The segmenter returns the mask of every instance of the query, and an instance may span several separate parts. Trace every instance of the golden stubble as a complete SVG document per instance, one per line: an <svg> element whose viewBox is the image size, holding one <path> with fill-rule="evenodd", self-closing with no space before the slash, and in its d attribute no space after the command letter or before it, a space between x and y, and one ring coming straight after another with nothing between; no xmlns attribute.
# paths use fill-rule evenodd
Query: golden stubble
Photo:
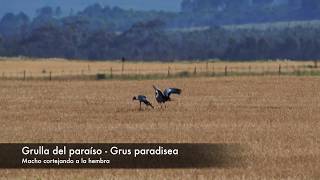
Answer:
<svg viewBox="0 0 320 180"><path fill-rule="evenodd" d="M98 73L104 73L108 74L111 73L111 68L113 74L139 75L152 74L168 74L168 70L170 74L182 72L187 72L194 73L192 72L224 73L226 65L228 71L242 73L240 72L252 73L271 72L275 73L279 71L279 64L281 67L282 72L292 72L298 70L302 70L311 71L315 63L311 61L263 61L241 62L210 61L197 61L189 62L191 61L169 62L137 62L128 60L124 63L124 67L120 60L108 61L92 61L76 60L54 59L37 59L5 58L0 58L0 76L9 77L23 77L24 72L27 78L36 77L47 77L50 72L51 72L53 76L88 75L95 75Z"/></svg>
<svg viewBox="0 0 320 180"><path fill-rule="evenodd" d="M127 81L6 81L0 81L0 142L20 143L67 143L72 142L95 143L225 143L240 143L248 147L247 154L250 167L229 169L137 170L1 170L0 175L5 179L26 179L30 178L51 179L86 179L90 178L111 179L121 178L128 179L152 178L159 179L184 177L188 179L278 179L282 178L291 179L316 179L320 177L320 140L320 79L316 77L287 77L266 76L262 77L195 78L161 80ZM162 89L169 87L177 87L183 90L182 96L173 96L173 101L168 103L166 108L161 109L155 100L152 85L156 85ZM139 111L139 105L132 101L132 97L139 94L146 95L157 108Z"/></svg>

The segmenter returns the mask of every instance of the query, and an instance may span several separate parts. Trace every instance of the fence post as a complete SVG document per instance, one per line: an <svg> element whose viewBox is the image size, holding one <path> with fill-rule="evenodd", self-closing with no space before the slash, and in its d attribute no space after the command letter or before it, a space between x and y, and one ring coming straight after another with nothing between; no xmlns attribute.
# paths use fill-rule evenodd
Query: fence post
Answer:
<svg viewBox="0 0 320 180"><path fill-rule="evenodd" d="M123 75L124 71L124 61L122 64L121 74Z"/></svg>
<svg viewBox="0 0 320 180"><path fill-rule="evenodd" d="M110 77L113 78L113 70L111 66L110 71Z"/></svg>
<svg viewBox="0 0 320 180"><path fill-rule="evenodd" d="M278 74L281 75L281 72L282 68L280 63L279 66L279 70Z"/></svg>
<svg viewBox="0 0 320 180"><path fill-rule="evenodd" d="M23 73L23 79L25 82L26 78L26 70L24 70Z"/></svg>
<svg viewBox="0 0 320 180"><path fill-rule="evenodd" d="M213 64L212 72L213 71L212 73L214 73L211 75L215 76L215 68Z"/></svg>
<svg viewBox="0 0 320 180"><path fill-rule="evenodd" d="M228 76L228 66L225 66L225 76Z"/></svg>
<svg viewBox="0 0 320 180"><path fill-rule="evenodd" d="M49 75L49 79L51 82L52 78L52 72L50 70Z"/></svg>
<svg viewBox="0 0 320 180"><path fill-rule="evenodd" d="M197 73L197 67L195 65L194 69L194 73L192 74L196 75Z"/></svg>
<svg viewBox="0 0 320 180"><path fill-rule="evenodd" d="M124 69L125 59L123 56L121 60L122 62L122 75L124 73Z"/></svg>
<svg viewBox="0 0 320 180"><path fill-rule="evenodd" d="M251 74L252 68L250 64L249 67L249 74Z"/></svg>
<svg viewBox="0 0 320 180"><path fill-rule="evenodd" d="M207 61L206 64L206 72L208 76L209 70L209 61Z"/></svg>
<svg viewBox="0 0 320 180"><path fill-rule="evenodd" d="M170 71L171 69L169 65L168 67L168 71L167 76L170 77Z"/></svg>
<svg viewBox="0 0 320 180"><path fill-rule="evenodd" d="M314 63L314 68L318 68L318 60L315 60Z"/></svg>

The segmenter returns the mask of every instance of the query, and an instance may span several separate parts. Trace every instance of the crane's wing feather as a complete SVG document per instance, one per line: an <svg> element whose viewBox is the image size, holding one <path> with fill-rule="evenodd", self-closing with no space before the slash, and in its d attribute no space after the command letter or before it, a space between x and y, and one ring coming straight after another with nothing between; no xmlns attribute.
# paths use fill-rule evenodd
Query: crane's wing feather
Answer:
<svg viewBox="0 0 320 180"><path fill-rule="evenodd" d="M164 94L165 96L170 97L171 94L176 94L180 95L182 91L181 89L175 88L167 88L166 90L165 88Z"/></svg>

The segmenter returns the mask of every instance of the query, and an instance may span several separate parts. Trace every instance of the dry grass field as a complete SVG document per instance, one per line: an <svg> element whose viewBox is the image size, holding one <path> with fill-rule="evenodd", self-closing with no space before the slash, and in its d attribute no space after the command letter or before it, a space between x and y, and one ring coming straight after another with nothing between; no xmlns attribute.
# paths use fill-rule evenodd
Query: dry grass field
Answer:
<svg viewBox="0 0 320 180"><path fill-rule="evenodd" d="M0 179L115 179L119 178L128 179L300 179L320 179L320 78L316 77L262 76L264 77L231 77L209 78L188 78L164 80L120 81L0 81L0 142L23 143L39 142L44 143L60 143L79 142L102 143L231 143L240 143L247 146L250 159L249 166L242 168L222 169L140 170L0 170ZM153 84L157 85L162 89L166 87L179 87L183 89L183 94L169 103L167 109L147 109L140 111L137 103L132 102L132 96L139 94L144 94L148 96L152 103L156 104L154 99Z"/></svg>
<svg viewBox="0 0 320 180"><path fill-rule="evenodd" d="M192 73L196 70L198 72L209 72L222 73L225 71L225 67L228 66L228 71L245 72L255 72L259 73L264 72L278 72L280 64L282 67L282 72L292 72L299 69L305 71L311 71L310 67L314 66L314 62L310 61L267 61L245 62L233 62L211 61L180 62L169 62L165 63L157 62L151 62L147 63L143 62L132 62L129 60L125 62L124 67L120 60L116 61L79 61L81 60L68 61L64 59L37 59L5 58L0 58L0 78L7 77L18 77L22 78L25 72L28 79L36 77L47 77L49 72L51 72L53 77L73 75L95 75L98 73L103 73L110 74L111 68L113 74L141 75L152 74L167 74L168 70L172 74L182 72L188 72Z"/></svg>

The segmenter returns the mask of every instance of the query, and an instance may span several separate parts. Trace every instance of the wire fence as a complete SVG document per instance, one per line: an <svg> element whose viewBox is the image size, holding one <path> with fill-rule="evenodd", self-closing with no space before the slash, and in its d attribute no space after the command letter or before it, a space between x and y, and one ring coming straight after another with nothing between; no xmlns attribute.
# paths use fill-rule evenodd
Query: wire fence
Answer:
<svg viewBox="0 0 320 180"><path fill-rule="evenodd" d="M0 72L0 80L50 80L87 80L120 79L157 79L168 78L191 77L209 76L211 77L218 76L216 77L227 76L251 76L276 75L280 76L284 75L307 76L320 76L320 69L317 63L313 65L308 64L304 65L286 65L280 64L264 65L251 64L245 65L233 65L215 66L215 64L206 63L206 65L190 67L176 67L173 65L166 68L158 68L140 69L139 67L133 68L124 68L124 66L116 68L111 67L103 69L95 70L86 69L62 71L54 70L30 71L26 70L14 72Z"/></svg>

